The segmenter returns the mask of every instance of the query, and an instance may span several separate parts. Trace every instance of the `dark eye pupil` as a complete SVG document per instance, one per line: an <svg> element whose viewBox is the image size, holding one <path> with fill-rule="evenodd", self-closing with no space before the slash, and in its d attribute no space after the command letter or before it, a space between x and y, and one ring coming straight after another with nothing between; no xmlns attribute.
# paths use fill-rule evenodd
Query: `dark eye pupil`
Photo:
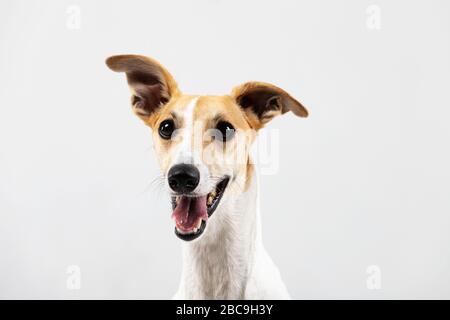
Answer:
<svg viewBox="0 0 450 320"><path fill-rule="evenodd" d="M235 134L235 130L233 126L229 123L224 121L222 121L217 124L216 128L221 132L222 138L223 141L227 141L231 139L234 135Z"/></svg>
<svg viewBox="0 0 450 320"><path fill-rule="evenodd" d="M160 125L159 129L159 133L162 138L165 139L170 139L175 128L173 120L164 120Z"/></svg>

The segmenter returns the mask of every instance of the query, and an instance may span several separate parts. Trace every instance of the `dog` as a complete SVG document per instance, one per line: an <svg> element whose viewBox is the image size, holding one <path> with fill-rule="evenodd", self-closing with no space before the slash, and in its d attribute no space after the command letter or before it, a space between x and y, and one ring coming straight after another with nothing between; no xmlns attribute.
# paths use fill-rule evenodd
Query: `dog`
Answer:
<svg viewBox="0 0 450 320"><path fill-rule="evenodd" d="M250 148L259 130L274 117L290 111L300 117L308 117L308 111L303 105L282 89L265 82L249 82L235 87L230 94L221 96L203 96L183 94L171 74L156 60L142 55L117 55L107 58L106 65L115 72L125 72L131 94L131 104L134 111L152 130L153 145L164 177L164 183L170 193L176 236L183 241L183 261L181 283L173 299L290 299L289 294L277 268L263 247L260 222L257 174L250 153Z"/></svg>

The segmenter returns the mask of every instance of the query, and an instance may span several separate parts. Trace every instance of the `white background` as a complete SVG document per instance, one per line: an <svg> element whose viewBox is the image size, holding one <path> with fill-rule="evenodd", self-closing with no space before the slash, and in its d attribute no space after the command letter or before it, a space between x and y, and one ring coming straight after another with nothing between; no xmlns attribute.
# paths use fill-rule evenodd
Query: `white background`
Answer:
<svg viewBox="0 0 450 320"><path fill-rule="evenodd" d="M175 1L1 1L0 8L0 298L170 298L177 288L181 269L180 240L174 236L167 196L150 182L159 174L148 129L131 112L128 89L123 75L113 73L103 65L107 56L123 53L145 54L157 58L171 71L184 92L200 94L226 94L236 85L249 80L269 81L285 89L307 106L312 116L304 120L289 114L273 121L268 129L280 129L279 171L260 177L264 241L294 298L389 298L450 298L450 154L449 150L450 126L450 3L446 1L227 1L223 0ZM381 290L369 290L366 284L369 265L378 265L381 271ZM81 267L81 289L69 290L66 284L70 264ZM366 10L371 4L380 7L381 29L370 29ZM74 23L72 5L82 11Z"/></svg>

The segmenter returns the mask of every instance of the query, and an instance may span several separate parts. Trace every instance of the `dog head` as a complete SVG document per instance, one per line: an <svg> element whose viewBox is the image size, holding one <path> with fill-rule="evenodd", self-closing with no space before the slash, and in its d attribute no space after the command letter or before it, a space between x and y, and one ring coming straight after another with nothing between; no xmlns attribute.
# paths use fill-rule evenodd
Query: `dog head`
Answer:
<svg viewBox="0 0 450 320"><path fill-rule="evenodd" d="M159 163L165 177L165 183L171 194L176 236L184 240L192 240L197 238L204 232L208 220L221 204L244 192L248 186L252 167L249 158L250 147L256 136L256 132L275 116L291 111L297 116L306 117L308 113L305 107L283 90L271 84L259 82L249 82L234 88L230 95L216 96L198 96L182 94L171 74L160 64L151 58L135 55L121 55L108 58L105 62L112 71L125 72L132 94L131 103L134 111L152 130L155 149Z"/></svg>

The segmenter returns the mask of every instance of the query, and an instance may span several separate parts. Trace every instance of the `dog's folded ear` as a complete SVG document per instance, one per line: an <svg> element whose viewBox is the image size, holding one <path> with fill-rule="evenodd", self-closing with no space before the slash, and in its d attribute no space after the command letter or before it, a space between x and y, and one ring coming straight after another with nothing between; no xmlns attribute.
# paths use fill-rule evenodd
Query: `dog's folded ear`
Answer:
<svg viewBox="0 0 450 320"><path fill-rule="evenodd" d="M125 72L129 86L132 92L132 105L134 110L137 115L144 119L151 115L159 107L168 102L171 98L179 93L178 87L175 81L171 75L163 66L153 59L144 56L136 55L118 55L109 57L106 61L107 66L112 70L118 72Z"/></svg>
<svg viewBox="0 0 450 320"><path fill-rule="evenodd" d="M231 95L238 105L248 114L250 119L254 119L257 127L261 127L275 116L291 111L296 115L302 117L308 117L308 110L299 102L282 89L268 83L260 82L248 82L233 88Z"/></svg>

